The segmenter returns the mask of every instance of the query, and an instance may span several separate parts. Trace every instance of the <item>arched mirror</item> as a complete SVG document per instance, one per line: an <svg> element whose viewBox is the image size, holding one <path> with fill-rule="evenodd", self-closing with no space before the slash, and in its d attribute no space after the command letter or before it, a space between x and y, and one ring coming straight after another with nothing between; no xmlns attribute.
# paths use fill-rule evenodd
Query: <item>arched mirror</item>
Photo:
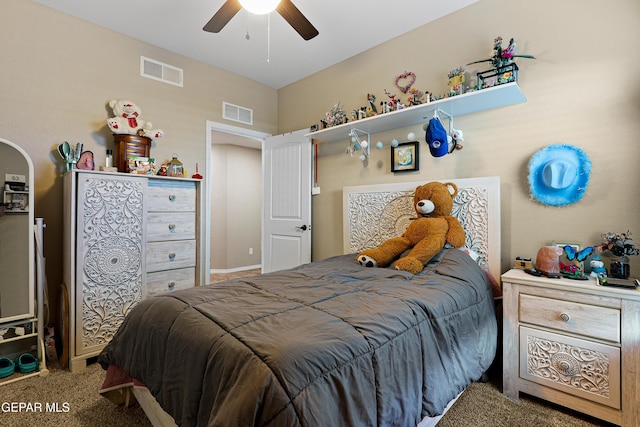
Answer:
<svg viewBox="0 0 640 427"><path fill-rule="evenodd" d="M24 150L10 141L0 138L0 178L2 185L0 204L0 323L32 317L35 315L35 269L34 238L33 185L34 175L32 161Z"/></svg>

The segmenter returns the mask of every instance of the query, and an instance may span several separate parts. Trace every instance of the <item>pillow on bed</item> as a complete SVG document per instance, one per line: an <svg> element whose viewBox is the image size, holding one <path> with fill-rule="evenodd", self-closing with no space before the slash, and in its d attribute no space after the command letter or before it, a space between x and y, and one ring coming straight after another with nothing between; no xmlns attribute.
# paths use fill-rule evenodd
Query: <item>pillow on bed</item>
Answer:
<svg viewBox="0 0 640 427"><path fill-rule="evenodd" d="M387 268L395 270L395 265L398 259L400 259L406 256L410 253L413 248L408 248L410 249L405 250L399 257L390 264ZM442 255L444 251L440 250L429 262L430 262L439 260ZM450 248L446 246L445 246L445 248Z"/></svg>
<svg viewBox="0 0 640 427"><path fill-rule="evenodd" d="M469 255L475 263L477 263L483 270L487 276L491 286L492 291L494 298L502 297L502 290L500 284L492 275L486 268L482 267L482 260L480 254L479 254L471 249L464 247L459 248L455 248ZM399 258L406 256L412 249L407 249ZM385 268L395 269L395 261ZM432 259L436 259L441 255L443 251L441 251ZM452 247L446 246L444 248L450 248Z"/></svg>
<svg viewBox="0 0 640 427"><path fill-rule="evenodd" d="M480 254L479 254L471 249L464 247L460 247L462 248L456 248L458 249L469 255L479 266L481 262Z"/></svg>

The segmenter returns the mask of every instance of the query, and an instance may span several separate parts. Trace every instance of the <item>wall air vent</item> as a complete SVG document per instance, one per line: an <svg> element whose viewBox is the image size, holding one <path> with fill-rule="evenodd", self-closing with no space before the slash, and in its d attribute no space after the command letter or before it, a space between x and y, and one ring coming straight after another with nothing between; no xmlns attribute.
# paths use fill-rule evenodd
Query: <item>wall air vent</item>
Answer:
<svg viewBox="0 0 640 427"><path fill-rule="evenodd" d="M223 118L226 119L250 125L254 124L253 123L253 110L251 109L232 104L231 103L223 102Z"/></svg>
<svg viewBox="0 0 640 427"><path fill-rule="evenodd" d="M143 56L140 56L140 75L149 78L173 85L183 87L183 70Z"/></svg>

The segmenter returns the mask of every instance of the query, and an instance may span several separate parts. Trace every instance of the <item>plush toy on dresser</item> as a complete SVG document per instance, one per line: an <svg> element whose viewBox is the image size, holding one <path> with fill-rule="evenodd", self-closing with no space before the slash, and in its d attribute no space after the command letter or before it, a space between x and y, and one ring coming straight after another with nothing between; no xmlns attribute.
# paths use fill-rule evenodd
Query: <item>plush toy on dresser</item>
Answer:
<svg viewBox="0 0 640 427"><path fill-rule="evenodd" d="M605 277L607 276L607 272L603 262L600 257L596 256L590 260L590 264L591 270L590 277L595 278L601 277Z"/></svg>
<svg viewBox="0 0 640 427"><path fill-rule="evenodd" d="M456 217L451 216L453 201L458 192L457 186L452 183L431 182L416 188L414 198L414 207L418 215L417 219L413 220L403 235L386 240L379 247L365 250L357 255L357 261L362 265L368 267L386 267L390 265L407 250L412 249L409 253L396 261L395 268L416 274L422 271L425 265L448 243L454 247L463 247L466 238L464 230Z"/></svg>
<svg viewBox="0 0 640 427"><path fill-rule="evenodd" d="M107 124L110 130L115 134L126 134L147 137L153 139L159 138L163 136L163 131L159 129L153 129L152 123L138 118L141 114L141 109L135 104L128 100L110 100L109 105L113 110L115 117L107 119Z"/></svg>

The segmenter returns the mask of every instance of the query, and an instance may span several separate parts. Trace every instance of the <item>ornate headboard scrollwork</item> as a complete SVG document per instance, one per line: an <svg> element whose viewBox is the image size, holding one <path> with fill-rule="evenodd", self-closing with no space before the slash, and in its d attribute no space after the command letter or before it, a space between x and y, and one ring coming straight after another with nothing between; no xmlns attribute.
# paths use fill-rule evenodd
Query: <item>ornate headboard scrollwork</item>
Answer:
<svg viewBox="0 0 640 427"><path fill-rule="evenodd" d="M376 247L385 240L403 234L410 222L416 215L413 205L414 190L428 181L346 187L343 190L343 245L345 253L356 253L367 248ZM500 181L498 176L477 178L437 180L443 182L453 182L458 186L459 192L455 199L452 214L458 218L466 233L466 247L479 254L481 258L480 265L489 270L497 281L500 275Z"/></svg>

